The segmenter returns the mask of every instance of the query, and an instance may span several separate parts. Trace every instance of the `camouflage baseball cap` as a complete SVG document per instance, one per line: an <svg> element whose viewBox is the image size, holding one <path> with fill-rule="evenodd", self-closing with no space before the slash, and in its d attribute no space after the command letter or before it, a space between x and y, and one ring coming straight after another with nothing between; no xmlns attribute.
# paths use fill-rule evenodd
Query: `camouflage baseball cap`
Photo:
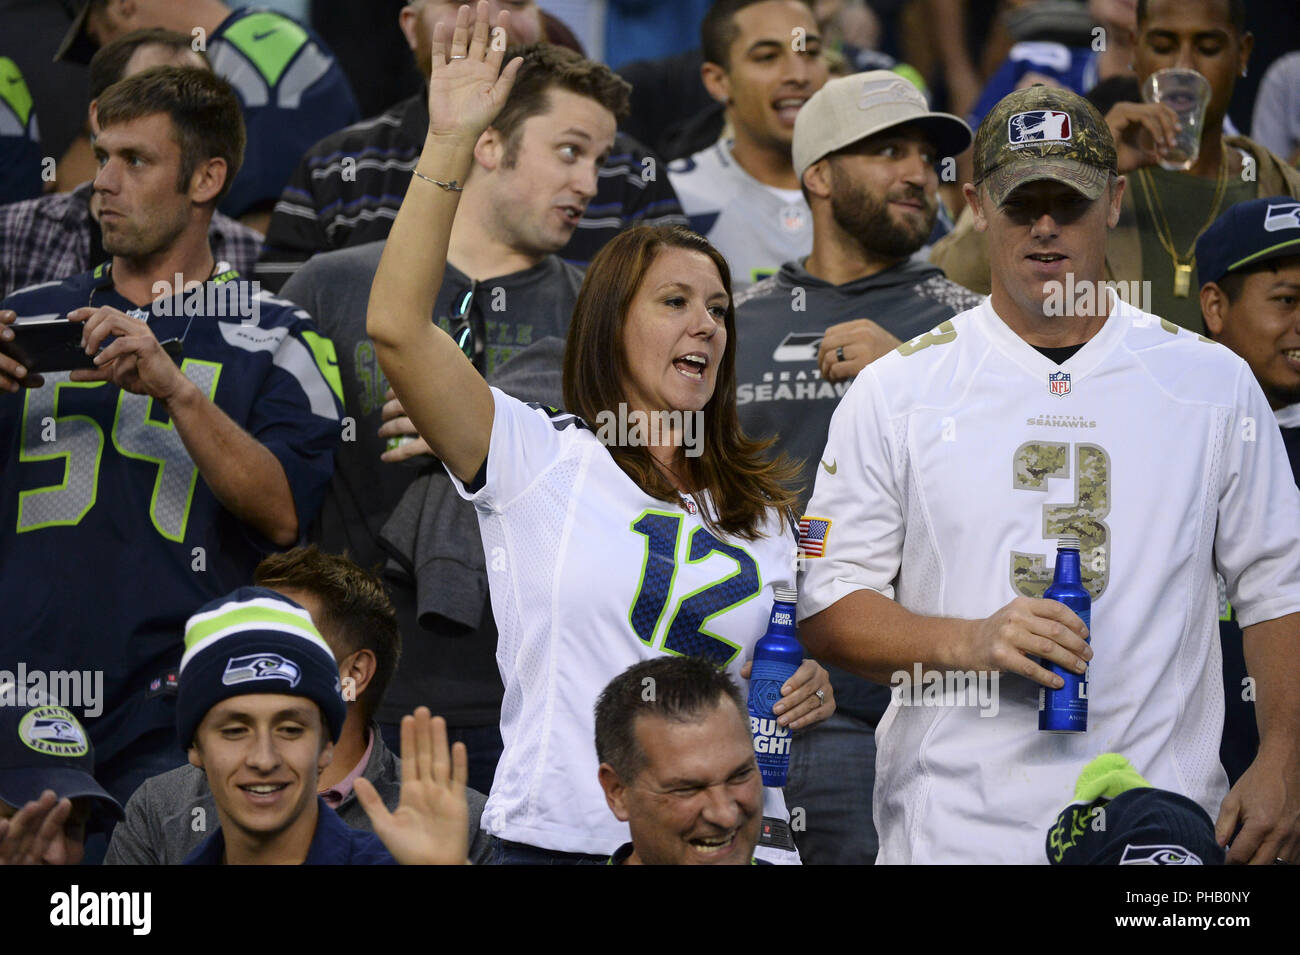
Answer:
<svg viewBox="0 0 1300 955"><path fill-rule="evenodd" d="M1097 109L1083 97L1064 89L1039 85L1009 93L992 108L978 128L974 144L974 184L984 183L994 203L1000 205L1013 190L1028 181L1051 180L1070 186L1093 201L1100 196L1111 174L1117 173L1116 149L1110 129Z"/></svg>

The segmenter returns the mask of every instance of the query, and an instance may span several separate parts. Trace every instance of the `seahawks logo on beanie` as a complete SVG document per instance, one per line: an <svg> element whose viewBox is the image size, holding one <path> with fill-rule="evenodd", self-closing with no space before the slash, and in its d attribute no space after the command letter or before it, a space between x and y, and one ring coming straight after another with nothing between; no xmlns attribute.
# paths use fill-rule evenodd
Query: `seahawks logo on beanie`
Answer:
<svg viewBox="0 0 1300 955"><path fill-rule="evenodd" d="M182 747L188 748L208 710L225 699L249 694L276 693L309 698L319 706L331 739L337 743L346 715L335 657L304 608L275 591L259 587L243 587L204 606L187 621L177 700L177 730Z"/></svg>
<svg viewBox="0 0 1300 955"><path fill-rule="evenodd" d="M229 686L250 681L277 679L286 680L291 688L298 685L301 674L299 667L292 661L278 654L272 653L257 653L228 659L222 678L222 683Z"/></svg>

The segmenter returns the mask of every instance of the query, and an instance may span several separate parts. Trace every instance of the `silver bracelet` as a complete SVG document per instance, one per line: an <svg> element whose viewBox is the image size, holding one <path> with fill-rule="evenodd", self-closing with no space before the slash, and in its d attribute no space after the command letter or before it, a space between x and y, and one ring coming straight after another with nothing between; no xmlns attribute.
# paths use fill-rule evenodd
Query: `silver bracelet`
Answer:
<svg viewBox="0 0 1300 955"><path fill-rule="evenodd" d="M454 192L463 192L463 188L458 183L456 179L449 182L445 182L437 180L421 173L417 170L413 169L412 171L414 175L437 186L447 191Z"/></svg>

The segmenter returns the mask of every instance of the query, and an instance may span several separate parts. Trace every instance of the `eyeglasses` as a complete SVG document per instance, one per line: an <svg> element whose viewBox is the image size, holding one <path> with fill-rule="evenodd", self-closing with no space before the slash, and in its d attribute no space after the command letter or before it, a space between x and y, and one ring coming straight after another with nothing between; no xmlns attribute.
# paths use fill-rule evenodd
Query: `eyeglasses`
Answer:
<svg viewBox="0 0 1300 955"><path fill-rule="evenodd" d="M471 285L457 301L453 312L448 318L451 336L461 350L481 374L485 374L486 354L484 329L475 329L475 320L474 299L478 281L474 280Z"/></svg>

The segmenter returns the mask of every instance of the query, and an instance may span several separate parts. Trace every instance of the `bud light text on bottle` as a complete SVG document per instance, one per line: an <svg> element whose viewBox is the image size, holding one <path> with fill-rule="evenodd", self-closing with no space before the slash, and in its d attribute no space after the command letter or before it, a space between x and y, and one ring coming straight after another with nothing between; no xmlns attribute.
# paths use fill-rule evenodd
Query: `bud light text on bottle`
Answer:
<svg viewBox="0 0 1300 955"><path fill-rule="evenodd" d="M756 755L764 785L778 787L785 785L789 762L792 733L789 726L780 726L773 707L781 700L781 689L803 662L803 650L795 631L796 591L774 588L775 599L767 631L755 646L749 685L748 712Z"/></svg>

